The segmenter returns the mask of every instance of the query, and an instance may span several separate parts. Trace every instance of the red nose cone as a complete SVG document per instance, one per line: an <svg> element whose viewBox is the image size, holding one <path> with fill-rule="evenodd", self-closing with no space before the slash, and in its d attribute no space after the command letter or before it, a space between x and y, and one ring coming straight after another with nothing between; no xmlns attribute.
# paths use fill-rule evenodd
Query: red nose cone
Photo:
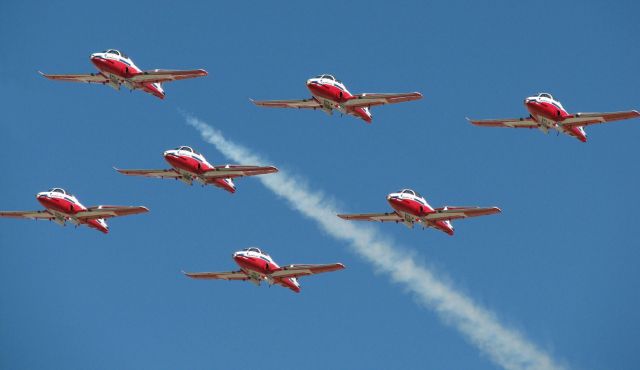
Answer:
<svg viewBox="0 0 640 370"><path fill-rule="evenodd" d="M50 201L48 197L44 196L37 196L36 198L41 205L46 208L50 208L51 201Z"/></svg>
<svg viewBox="0 0 640 370"><path fill-rule="evenodd" d="M179 166L180 162L181 162L180 158L176 156L171 154L168 154L164 156L165 160L172 166L175 167Z"/></svg>

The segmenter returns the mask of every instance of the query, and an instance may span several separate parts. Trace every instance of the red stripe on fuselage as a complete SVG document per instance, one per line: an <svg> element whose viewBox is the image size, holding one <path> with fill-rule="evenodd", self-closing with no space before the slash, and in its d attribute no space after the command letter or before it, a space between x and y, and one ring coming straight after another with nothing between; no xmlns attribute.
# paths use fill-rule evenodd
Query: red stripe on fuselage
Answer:
<svg viewBox="0 0 640 370"><path fill-rule="evenodd" d="M78 213L87 210L84 206L72 202L66 199L44 196L38 196L37 199L42 206L51 211L64 214L68 217L72 217ZM98 230L104 233L108 233L108 230L95 219L89 219L84 221L77 220L81 223Z"/></svg>
<svg viewBox="0 0 640 370"><path fill-rule="evenodd" d="M112 75L116 76L121 80L126 80L142 72L134 65L129 65L123 61L99 57L92 57L91 61L100 72L108 78ZM161 91L152 83L138 83L137 86L145 91L162 99L165 97L165 94Z"/></svg>
<svg viewBox="0 0 640 370"><path fill-rule="evenodd" d="M403 213L407 213L417 218L421 218L435 212L430 206L421 203L415 200L411 199L390 198L388 201L392 208L401 214ZM450 235L453 235L453 229L448 224L443 221L426 221L432 226Z"/></svg>
<svg viewBox="0 0 640 370"><path fill-rule="evenodd" d="M322 84L315 82L307 84L307 86L313 96L317 98L321 98L329 100L334 103L334 108L352 98L354 97L350 92L341 89L336 86L328 84ZM371 122L371 117L362 107L358 107L354 108L350 108L347 112L360 118L369 123Z"/></svg>
<svg viewBox="0 0 640 370"><path fill-rule="evenodd" d="M525 103L526 108L530 113L534 120L538 121L540 116L554 122L560 122L572 116L562 109L548 102L543 102L529 101ZM586 137L578 127L570 127L563 130L568 131L570 135L574 136L583 142L586 142Z"/></svg>
<svg viewBox="0 0 640 370"><path fill-rule="evenodd" d="M240 255L236 255L234 258L235 262L239 265L241 269L247 273L254 272L262 276L267 276L271 274L276 270L280 268L276 263L271 263L261 258L257 257L249 257ZM300 288L289 278L276 278L278 282L279 282L296 292L300 292Z"/></svg>

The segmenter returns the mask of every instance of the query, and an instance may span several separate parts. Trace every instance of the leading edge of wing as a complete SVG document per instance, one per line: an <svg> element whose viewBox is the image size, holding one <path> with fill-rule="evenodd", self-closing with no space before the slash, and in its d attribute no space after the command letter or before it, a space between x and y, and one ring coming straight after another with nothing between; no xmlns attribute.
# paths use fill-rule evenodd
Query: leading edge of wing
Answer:
<svg viewBox="0 0 640 370"><path fill-rule="evenodd" d="M337 216L341 218L346 220L367 221L390 222L401 221L403 220L397 213L393 212L389 212L387 213L378 213L356 214L338 214Z"/></svg>
<svg viewBox="0 0 640 370"><path fill-rule="evenodd" d="M276 278L289 278L310 275L322 273L335 271L345 269L345 266L341 263L335 263L331 264L294 264L282 267L278 270L273 272L270 276Z"/></svg>
<svg viewBox="0 0 640 370"><path fill-rule="evenodd" d="M306 108L310 109L321 108L321 106L313 97L308 99L294 100L264 100L262 101L250 99L251 102L257 106L277 108Z"/></svg>
<svg viewBox="0 0 640 370"><path fill-rule="evenodd" d="M113 169L122 174L130 176L138 176L158 178L177 178L182 176L177 172L173 169L120 169L113 166Z"/></svg>
<svg viewBox="0 0 640 370"><path fill-rule="evenodd" d="M181 271L186 276L195 279L207 279L230 280L248 280L248 275L240 270L239 271L219 272L189 272Z"/></svg>
<svg viewBox="0 0 640 370"><path fill-rule="evenodd" d="M538 123L530 118L517 118L497 119L475 120L466 117L466 120L472 124L477 126L494 127L522 128L534 128L538 127Z"/></svg>
<svg viewBox="0 0 640 370"><path fill-rule="evenodd" d="M624 120L640 117L640 112L633 110L629 111L595 113L577 113L558 124L564 127L587 126L589 125Z"/></svg>
<svg viewBox="0 0 640 370"><path fill-rule="evenodd" d="M446 206L448 207L436 208L434 213L427 214L424 219L429 221L448 220L463 218L476 217L494 214L503 212L497 207L466 207Z"/></svg>
<svg viewBox="0 0 640 370"><path fill-rule="evenodd" d="M203 77L208 75L207 71L203 69L189 70L163 70L157 69L150 71L144 71L131 77L130 81L137 83L161 83L192 78Z"/></svg>
<svg viewBox="0 0 640 370"><path fill-rule="evenodd" d="M392 104L417 100L421 99L423 97L421 93L417 92L413 92L409 93L366 93L355 95L350 99L343 103L343 106L352 108L363 107L369 107L388 104Z"/></svg>
<svg viewBox="0 0 640 370"><path fill-rule="evenodd" d="M13 218L24 218L37 220L38 219L51 219L56 218L46 210L41 210L39 211L0 211L0 217Z"/></svg>
<svg viewBox="0 0 640 370"><path fill-rule="evenodd" d="M276 173L280 170L273 166L255 166L233 165L226 165L224 166L214 166L215 168L204 173L203 176L208 179L223 178L227 178L251 176L261 175L265 174Z"/></svg>
<svg viewBox="0 0 640 370"><path fill-rule="evenodd" d="M107 218L140 214L149 212L149 208L142 206L116 206L101 205L97 206L90 207L85 211L78 212L75 218L82 219L90 219Z"/></svg>
<svg viewBox="0 0 640 370"><path fill-rule="evenodd" d="M47 79L53 80L57 80L74 82L97 83L104 83L108 82L108 79L100 73L78 74L56 74L58 75L50 74L46 74L40 71L37 72Z"/></svg>

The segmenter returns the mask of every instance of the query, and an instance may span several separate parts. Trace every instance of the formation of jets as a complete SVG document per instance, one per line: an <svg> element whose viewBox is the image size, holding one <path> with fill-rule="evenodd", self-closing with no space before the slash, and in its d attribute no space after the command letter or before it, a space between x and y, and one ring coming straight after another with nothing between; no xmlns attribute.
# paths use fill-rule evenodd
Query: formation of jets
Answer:
<svg viewBox="0 0 640 370"><path fill-rule="evenodd" d="M57 75L40 73L48 79L108 85L119 91L122 85L131 90L141 90L162 99L166 96L162 84L166 82L206 76L206 70L158 70L144 71L137 67L129 57L114 48L91 55L90 59L98 73ZM372 120L371 107L422 99L420 92L400 93L371 93L351 94L343 83L330 74L323 74L307 80L306 85L312 98L297 100L252 101L256 106L285 108L320 109L331 115L334 110L360 118L369 124ZM174 179L192 185L194 181L203 185L213 185L232 193L236 192L235 178L278 173L277 167L250 165L211 165L205 157L187 145L165 151L163 155L170 168L164 169L116 169L119 173L130 176ZM541 93L525 99L524 104L529 113L529 117L512 119L469 120L473 125L518 128L537 128L546 133L552 129L586 142L585 126L640 117L640 113L634 110L618 112L569 114L551 94ZM434 208L418 193L409 188L386 196L393 212L336 215L344 220L353 220L403 223L411 229L417 223L425 228L435 228L449 235L454 235L453 220L501 213L498 207L476 207L446 206ZM38 193L36 197L45 210L27 211L0 211L0 217L48 220L65 226L67 221L77 226L84 225L108 234L107 218L145 213L149 210L143 206L115 206L103 205L86 207L62 188L53 188L48 191ZM280 267L268 254L258 248L252 247L234 253L233 258L240 270L227 272L184 272L186 276L196 279L240 280L254 282L257 286L264 280L270 285L276 284L300 293L299 277L344 269L341 263L315 265L301 264Z"/></svg>

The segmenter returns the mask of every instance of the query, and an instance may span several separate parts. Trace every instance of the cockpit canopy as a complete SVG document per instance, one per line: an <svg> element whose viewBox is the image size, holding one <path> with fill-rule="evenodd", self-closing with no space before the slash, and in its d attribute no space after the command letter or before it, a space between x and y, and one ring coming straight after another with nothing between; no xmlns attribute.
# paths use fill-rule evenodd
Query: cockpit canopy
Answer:
<svg viewBox="0 0 640 370"><path fill-rule="evenodd" d="M109 49L103 52L104 53L108 54L112 54L116 55L121 56L128 59L128 57L123 53L115 49Z"/></svg>
<svg viewBox="0 0 640 370"><path fill-rule="evenodd" d="M187 151L192 153L196 153L195 152L191 147L187 146L181 146L177 148L176 149L176 150Z"/></svg>
<svg viewBox="0 0 640 370"><path fill-rule="evenodd" d="M542 92L544 93L540 93L539 92L538 97L547 98L553 100L555 100L551 94L547 93L546 93Z"/></svg>
<svg viewBox="0 0 640 370"><path fill-rule="evenodd" d="M254 252L262 254L266 254L267 253L263 253L259 248L255 247L251 247L243 249L243 251L247 251Z"/></svg>
<svg viewBox="0 0 640 370"><path fill-rule="evenodd" d="M327 79L332 80L336 82L340 83L342 82L338 80L332 75L328 74L325 74L317 76L314 78L321 79Z"/></svg>
<svg viewBox="0 0 640 370"><path fill-rule="evenodd" d="M68 194L64 189L60 188L53 188L48 191L50 192L60 193L63 194L68 195Z"/></svg>
<svg viewBox="0 0 640 370"><path fill-rule="evenodd" d="M422 198L422 196L418 193L410 189L404 189L400 191L399 192L399 193L411 195L416 196L420 198Z"/></svg>

